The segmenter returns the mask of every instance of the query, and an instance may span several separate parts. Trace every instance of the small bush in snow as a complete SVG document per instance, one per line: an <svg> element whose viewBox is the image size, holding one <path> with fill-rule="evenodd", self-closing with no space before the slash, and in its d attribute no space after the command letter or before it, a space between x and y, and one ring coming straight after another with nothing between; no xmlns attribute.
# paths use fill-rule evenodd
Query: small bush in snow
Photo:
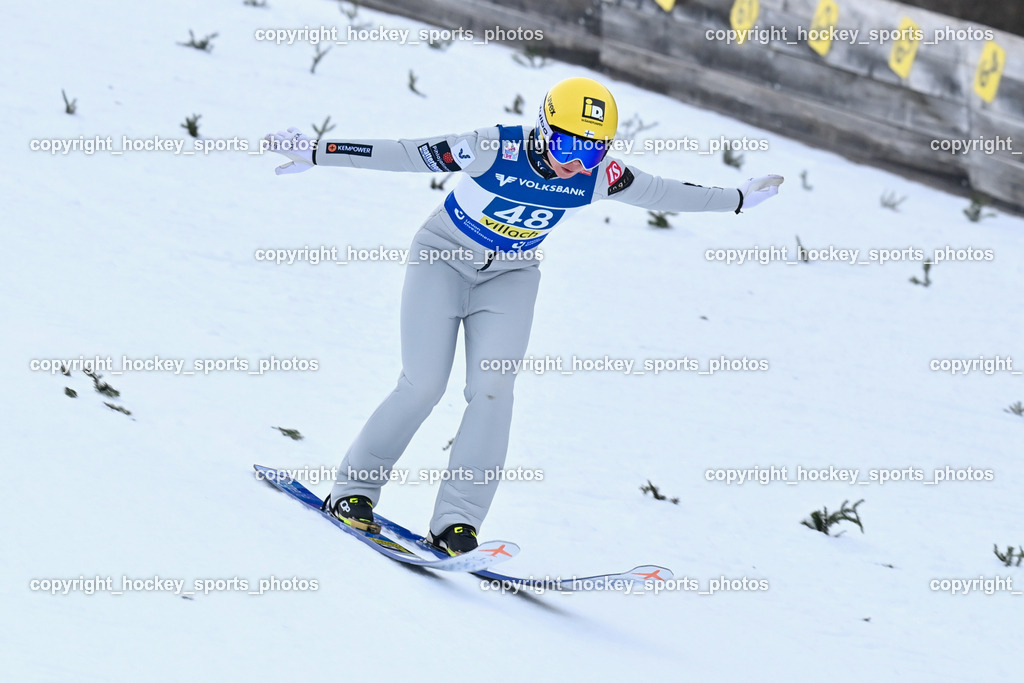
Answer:
<svg viewBox="0 0 1024 683"><path fill-rule="evenodd" d="M658 228L672 228L666 217L677 215L675 212L659 211L648 211L650 218L648 221L648 225Z"/></svg>
<svg viewBox="0 0 1024 683"><path fill-rule="evenodd" d="M416 83L418 79L411 68L408 75L408 87L410 91L421 97L425 97L427 96L416 88Z"/></svg>
<svg viewBox="0 0 1024 683"><path fill-rule="evenodd" d="M312 63L310 71L311 74L315 74L315 70L318 64L322 59L330 50L332 48L328 47L325 51L319 43L315 47L315 52Z"/></svg>
<svg viewBox="0 0 1024 683"><path fill-rule="evenodd" d="M798 235L796 237L798 259L805 263L809 263L809 259L808 254L806 248L802 244Z"/></svg>
<svg viewBox="0 0 1024 683"><path fill-rule="evenodd" d="M523 48L522 53L518 53L511 55L514 61L522 66L533 68L542 68L549 65L547 56L542 49L528 45Z"/></svg>
<svg viewBox="0 0 1024 683"><path fill-rule="evenodd" d="M357 2L354 1L349 3L339 2L339 9L343 15L351 21L357 17L359 8Z"/></svg>
<svg viewBox="0 0 1024 683"><path fill-rule="evenodd" d="M435 178L431 178L430 187L436 190L444 191L445 187L445 183L455 174L450 173L446 175L439 181Z"/></svg>
<svg viewBox="0 0 1024 683"><path fill-rule="evenodd" d="M723 152L723 163L728 166L741 170L744 163L745 158L743 154L736 155L731 149L727 148Z"/></svg>
<svg viewBox="0 0 1024 683"><path fill-rule="evenodd" d="M94 388L98 393L112 398L116 398L120 396L120 392L107 383L102 380L102 375L94 373L89 370L85 370L84 374L88 377L93 380Z"/></svg>
<svg viewBox="0 0 1024 683"><path fill-rule="evenodd" d="M812 512L809 519L802 520L800 524L830 536L830 528L842 521L849 521L857 525L864 534L864 530L857 508L865 500L861 499L851 507L848 507L848 500L844 501L839 511L829 513L826 507L819 511ZM834 536L838 536L845 532L840 532Z"/></svg>
<svg viewBox="0 0 1024 683"><path fill-rule="evenodd" d="M65 113L71 115L75 114L77 106L77 99L69 101L67 96L63 88L61 91L62 95L65 105Z"/></svg>
<svg viewBox="0 0 1024 683"><path fill-rule="evenodd" d="M323 137L323 135L336 127L335 125L329 123L330 121L330 116L327 116L322 126L320 128L315 124L311 124L313 129L316 134L316 139L319 140Z"/></svg>
<svg viewBox="0 0 1024 683"><path fill-rule="evenodd" d="M104 402L104 405L113 410L117 412L123 413L124 415L129 416L132 414L131 411L122 406L119 406L108 402Z"/></svg>
<svg viewBox="0 0 1024 683"><path fill-rule="evenodd" d="M188 43L180 42L176 43L182 46L191 47L205 52L209 52L213 50L212 39L218 36L218 33L209 34L200 40L196 40L193 31L189 30L190 39Z"/></svg>
<svg viewBox="0 0 1024 683"><path fill-rule="evenodd" d="M927 287L932 283L929 277L929 272L933 264L927 261L923 263L923 279L919 280L916 276L912 276L909 280L911 283Z"/></svg>
<svg viewBox="0 0 1024 683"><path fill-rule="evenodd" d="M899 211L899 206L906 200L905 196L897 198L896 192L887 192L880 197L880 204L883 208L887 208L897 212Z"/></svg>
<svg viewBox="0 0 1024 683"><path fill-rule="evenodd" d="M634 140L639 133L656 127L658 123L645 124L638 114L634 114L631 118L620 122L616 136L617 139L626 140Z"/></svg>
<svg viewBox="0 0 1024 683"><path fill-rule="evenodd" d="M305 437L300 434L298 430L294 429L285 428L277 427L271 427L280 431L283 435L288 437L294 440L301 440Z"/></svg>
<svg viewBox="0 0 1024 683"><path fill-rule="evenodd" d="M198 138L198 121L201 115L193 114L192 117L187 117L185 123L181 124L181 127L187 130L190 135L195 138Z"/></svg>
<svg viewBox="0 0 1024 683"><path fill-rule="evenodd" d="M999 553L998 545L994 544L994 553L1001 562L1007 567L1014 566L1020 567L1024 558L1024 547L1019 546L1015 554L1015 550L1012 546L1008 546L1005 553Z"/></svg>
<svg viewBox="0 0 1024 683"><path fill-rule="evenodd" d="M445 51L454 43L454 39L450 38L443 40L433 39L428 41L428 46L432 49L441 51Z"/></svg>
<svg viewBox="0 0 1024 683"><path fill-rule="evenodd" d="M972 222L979 222L985 218L997 216L992 212L984 212L983 210L987 202L983 196L975 194L971 199L971 203L963 212L968 219Z"/></svg>
<svg viewBox="0 0 1024 683"><path fill-rule="evenodd" d="M647 484L640 487L640 490L645 494L650 493L655 500L667 500L674 504L679 504L679 498L677 497L669 498L660 493L659 489L648 480Z"/></svg>
<svg viewBox="0 0 1024 683"><path fill-rule="evenodd" d="M525 100L521 94L517 94L511 107L505 105L504 109L506 113L521 115L523 114L523 105L525 104Z"/></svg>

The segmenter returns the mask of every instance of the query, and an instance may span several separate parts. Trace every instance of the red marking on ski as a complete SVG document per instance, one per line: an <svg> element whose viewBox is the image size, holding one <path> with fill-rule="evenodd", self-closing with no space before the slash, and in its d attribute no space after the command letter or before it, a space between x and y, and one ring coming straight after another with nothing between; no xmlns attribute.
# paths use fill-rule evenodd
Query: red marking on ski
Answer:
<svg viewBox="0 0 1024 683"><path fill-rule="evenodd" d="M653 572L648 573L640 572L634 572L634 574L641 576L645 580L664 580L660 575L660 569L657 569Z"/></svg>
<svg viewBox="0 0 1024 683"><path fill-rule="evenodd" d="M505 550L506 545L502 543L502 545L496 548L490 549L480 549L480 552L491 553L491 557L496 557L500 554L509 557L513 556Z"/></svg>

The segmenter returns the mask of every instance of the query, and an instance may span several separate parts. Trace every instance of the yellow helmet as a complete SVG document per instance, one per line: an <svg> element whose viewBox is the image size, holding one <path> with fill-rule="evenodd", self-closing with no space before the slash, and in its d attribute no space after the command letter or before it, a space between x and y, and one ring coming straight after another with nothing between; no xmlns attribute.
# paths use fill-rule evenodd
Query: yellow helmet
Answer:
<svg viewBox="0 0 1024 683"><path fill-rule="evenodd" d="M611 92L597 81L582 76L564 80L554 85L545 96L539 111L537 129L553 158L561 163L579 159L587 168L594 168L600 163L616 133L618 120L617 107Z"/></svg>

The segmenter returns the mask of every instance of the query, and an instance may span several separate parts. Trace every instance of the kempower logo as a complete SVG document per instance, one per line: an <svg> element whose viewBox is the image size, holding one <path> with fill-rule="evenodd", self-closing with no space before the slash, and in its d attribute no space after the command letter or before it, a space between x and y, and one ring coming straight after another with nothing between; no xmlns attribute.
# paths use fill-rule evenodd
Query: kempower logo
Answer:
<svg viewBox="0 0 1024 683"><path fill-rule="evenodd" d="M342 154L360 156L371 157L373 148L372 145L343 142L338 143L330 143L327 145L326 152L332 154Z"/></svg>
<svg viewBox="0 0 1024 683"><path fill-rule="evenodd" d="M499 187L504 187L505 185L516 181L518 177L503 175L505 174L496 173L495 176L499 183Z"/></svg>
<svg viewBox="0 0 1024 683"><path fill-rule="evenodd" d="M605 102L599 99L585 96L582 115L584 118L604 123L605 111Z"/></svg>

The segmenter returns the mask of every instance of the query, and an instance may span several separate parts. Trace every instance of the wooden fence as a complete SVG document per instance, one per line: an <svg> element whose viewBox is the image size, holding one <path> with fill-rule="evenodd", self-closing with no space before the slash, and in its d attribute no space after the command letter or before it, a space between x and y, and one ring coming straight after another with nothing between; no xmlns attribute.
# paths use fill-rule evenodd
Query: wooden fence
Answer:
<svg viewBox="0 0 1024 683"><path fill-rule="evenodd" d="M878 166L963 194L980 193L1005 209L1024 214L1024 38L886 0L363 0L361 4L447 28L466 28L478 35L491 28L543 30L542 48L549 56L580 64L690 103L705 107L865 163ZM974 148L963 154L951 154L952 141L965 141ZM816 40L812 29L834 39Z"/></svg>

